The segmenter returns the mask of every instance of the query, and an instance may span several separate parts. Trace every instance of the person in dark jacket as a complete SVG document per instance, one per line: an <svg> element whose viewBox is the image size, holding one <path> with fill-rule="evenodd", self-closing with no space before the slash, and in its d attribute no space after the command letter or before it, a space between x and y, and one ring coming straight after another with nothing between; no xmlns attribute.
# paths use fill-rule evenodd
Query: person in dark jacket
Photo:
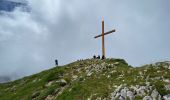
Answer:
<svg viewBox="0 0 170 100"><path fill-rule="evenodd" d="M97 59L100 59L100 55L98 55Z"/></svg>
<svg viewBox="0 0 170 100"><path fill-rule="evenodd" d="M93 59L96 59L96 55L95 56L94 54Z"/></svg>
<svg viewBox="0 0 170 100"><path fill-rule="evenodd" d="M102 60L106 58L105 57L103 54L102 59Z"/></svg>
<svg viewBox="0 0 170 100"><path fill-rule="evenodd" d="M57 67L58 65L58 60L56 58L55 63Z"/></svg>

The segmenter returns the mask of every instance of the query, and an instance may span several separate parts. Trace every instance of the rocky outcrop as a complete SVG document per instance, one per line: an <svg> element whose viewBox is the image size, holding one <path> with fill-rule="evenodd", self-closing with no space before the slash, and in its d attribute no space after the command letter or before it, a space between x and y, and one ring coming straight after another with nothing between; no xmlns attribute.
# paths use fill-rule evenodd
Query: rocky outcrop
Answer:
<svg viewBox="0 0 170 100"><path fill-rule="evenodd" d="M166 100L170 100L167 98L170 98L170 95L167 95L163 96L163 98L161 96L157 90L152 86L146 86L134 85L136 86L131 85L130 87L126 86L126 84L122 84L119 86L111 93L110 94L109 98L112 100L118 100L116 99L123 100L127 100L127 99L131 100L135 100L135 97L139 97L144 99L142 100L161 100L164 98Z"/></svg>

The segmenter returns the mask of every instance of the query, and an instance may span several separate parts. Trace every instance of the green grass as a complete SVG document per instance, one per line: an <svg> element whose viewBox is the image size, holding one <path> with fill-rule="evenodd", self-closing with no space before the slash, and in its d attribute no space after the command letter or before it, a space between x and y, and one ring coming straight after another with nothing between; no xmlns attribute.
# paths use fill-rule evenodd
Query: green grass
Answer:
<svg viewBox="0 0 170 100"><path fill-rule="evenodd" d="M23 78L12 82L1 84L0 85L0 100L29 100L33 98L33 96L35 100L43 100L49 95L56 97L56 100L86 100L89 98L93 99L91 100L95 100L99 97L103 99L105 98L110 99L108 98L110 94L110 93L114 91L115 87L114 88L115 85L119 86L121 84L126 84L127 86L136 85L146 85L145 80L148 75L152 78L160 76L160 74L166 78L170 79L170 71L160 66L157 70L154 66L148 65L136 68L134 68L128 65L125 60L121 59L109 59L103 60L85 59L87 60L80 61L76 61L70 64L63 66L57 67L29 76ZM85 68L92 65L92 63L98 65L102 64L104 61L107 65L106 66L107 69L103 69L102 71L98 72L94 71L92 75L91 76L87 76ZM154 85L161 95L170 94L170 91L166 91L164 88L164 82L158 80L156 81L149 80L153 86ZM57 97L57 90L62 90L60 89L64 88L64 90L62 94ZM68 83L63 85L61 84L63 83L58 83L59 79L63 79ZM140 77L139 72L141 72L145 73L144 78ZM74 75L78 76L79 77L75 80L74 81L72 77ZM134 100L141 100L142 98L138 96L134 98L136 99ZM53 82L50 86L46 86L49 82ZM121 78L117 78L122 74L125 75ZM161 71L159 74L157 72L158 70ZM110 78L106 77L110 75ZM146 70L147 69L146 73L144 70ZM136 80L133 79L136 78Z"/></svg>

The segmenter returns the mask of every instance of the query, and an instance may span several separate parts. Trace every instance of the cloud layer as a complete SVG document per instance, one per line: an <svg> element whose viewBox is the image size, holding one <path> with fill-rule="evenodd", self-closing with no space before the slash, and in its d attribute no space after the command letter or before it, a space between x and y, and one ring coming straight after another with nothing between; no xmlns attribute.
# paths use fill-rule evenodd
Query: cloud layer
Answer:
<svg viewBox="0 0 170 100"><path fill-rule="evenodd" d="M27 75L38 72L45 69L50 68L54 66L54 60L58 59L60 65L66 64L81 58L89 58L96 54L96 55L101 54L101 39L93 39L94 36L101 33L101 19L103 15L105 19L105 31L115 28L117 31L113 34L106 36L106 51L107 57L122 58L126 59L130 64L136 66L161 60L170 60L170 53L169 55L170 48L169 44L170 36L169 32L170 20L169 21L170 13L169 6L170 2L167 0L162 1L160 0L145 0L141 1L131 0L126 1L112 0L103 1L101 0L89 0L91 1L83 0L74 0L70 1L66 0L29 0L28 4L32 10L29 12L23 12L20 8L16 8L13 12L5 12L5 14L0 16L0 75L7 75L14 74L18 77L19 76Z"/></svg>

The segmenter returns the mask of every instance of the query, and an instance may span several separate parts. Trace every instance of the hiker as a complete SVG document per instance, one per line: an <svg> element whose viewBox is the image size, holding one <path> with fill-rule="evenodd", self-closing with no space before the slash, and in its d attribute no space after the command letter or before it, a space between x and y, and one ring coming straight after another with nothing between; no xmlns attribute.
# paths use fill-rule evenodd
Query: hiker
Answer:
<svg viewBox="0 0 170 100"><path fill-rule="evenodd" d="M93 59L96 59L96 56L94 54Z"/></svg>
<svg viewBox="0 0 170 100"><path fill-rule="evenodd" d="M55 60L55 63L57 67L58 65L58 60Z"/></svg>
<svg viewBox="0 0 170 100"><path fill-rule="evenodd" d="M100 55L98 55L97 59L100 59Z"/></svg>
<svg viewBox="0 0 170 100"><path fill-rule="evenodd" d="M106 58L105 57L103 54L102 59L102 60Z"/></svg>

